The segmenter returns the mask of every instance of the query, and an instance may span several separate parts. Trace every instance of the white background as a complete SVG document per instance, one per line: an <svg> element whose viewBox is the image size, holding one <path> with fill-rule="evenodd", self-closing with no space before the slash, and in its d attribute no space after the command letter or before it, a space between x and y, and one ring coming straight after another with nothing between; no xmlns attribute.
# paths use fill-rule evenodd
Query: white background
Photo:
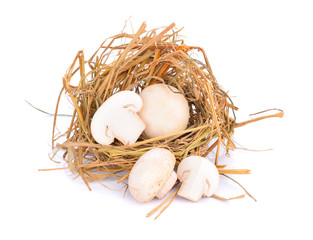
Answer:
<svg viewBox="0 0 313 240"><path fill-rule="evenodd" d="M160 1L0 1L0 12L1 120L0 211L0 239L7 239L215 239L283 239L287 237L294 239L312 239L312 168L312 98L310 89L313 78L313 41L312 28L313 18L311 1ZM38 172L42 168L52 168L60 166L49 160L52 125L52 119L30 107L25 100L49 112L54 111L57 96L62 84L62 77L78 50L84 49L86 57L90 56L104 39L120 32L129 16L135 31L143 21L147 21L148 29L168 25L174 21L178 27L185 27L182 33L186 38L186 44L202 46L208 55L215 76L224 89L229 92L238 108L238 122L250 119L249 114L270 108L281 108L286 112L283 119L268 119L236 130L235 140L246 148L274 150L260 152L237 150L231 153L231 158L221 159L232 168L250 168L252 175L234 176L258 201L248 198L225 202L210 198L202 199L196 204L177 197L169 208L156 220L144 216L161 202L156 200L145 204L135 202L128 193L123 197L124 191L112 191L93 183L91 193L79 179L75 180L65 171ZM221 177L221 185L218 194L227 197L243 194L242 189ZM115 189L122 188L113 181L104 182Z"/></svg>

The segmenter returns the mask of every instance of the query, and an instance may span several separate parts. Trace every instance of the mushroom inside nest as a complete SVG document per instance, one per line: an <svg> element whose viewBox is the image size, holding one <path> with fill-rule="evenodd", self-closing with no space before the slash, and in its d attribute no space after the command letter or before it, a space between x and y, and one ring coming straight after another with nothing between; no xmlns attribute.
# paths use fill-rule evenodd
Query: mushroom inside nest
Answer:
<svg viewBox="0 0 313 240"><path fill-rule="evenodd" d="M131 194L137 201L142 202L147 202L151 200L155 197L162 198L171 190L177 179L177 175L174 171L175 161L176 163L175 156L169 150L162 148L155 148L148 151L141 156L136 162L132 168L129 175L128 182L129 189Z"/></svg>
<svg viewBox="0 0 313 240"><path fill-rule="evenodd" d="M125 145L129 145L135 143L145 128L146 124L142 120L137 114L142 108L142 101L139 95L134 92L130 91L120 91L109 98L100 106L94 115L91 124L91 132L94 139L99 143L104 145L108 145L112 143L115 137Z"/></svg>
<svg viewBox="0 0 313 240"><path fill-rule="evenodd" d="M200 200L202 196L209 197L213 195L216 191L218 187L219 183L219 173L215 165L207 159L203 157L197 156L190 156L181 161L181 162L178 166L177 171L177 175L178 179L182 182L181 186L177 194L178 195L185 198L195 202Z"/></svg>
<svg viewBox="0 0 313 240"><path fill-rule="evenodd" d="M173 133L182 131L186 129L189 119L189 108L188 103L186 99L183 94L179 92L179 90L174 87L164 84L153 84L143 89L139 96L142 98L143 103L143 107L139 113L139 115L146 124L145 132L148 137L152 138Z"/></svg>

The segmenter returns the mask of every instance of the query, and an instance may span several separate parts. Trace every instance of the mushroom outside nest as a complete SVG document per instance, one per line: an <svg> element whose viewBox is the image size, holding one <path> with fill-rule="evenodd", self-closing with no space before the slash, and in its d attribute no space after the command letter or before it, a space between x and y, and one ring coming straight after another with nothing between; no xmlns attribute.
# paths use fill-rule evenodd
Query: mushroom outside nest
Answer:
<svg viewBox="0 0 313 240"><path fill-rule="evenodd" d="M182 182L181 186L177 194L178 195L185 198L195 202L200 200L202 196L209 197L213 195L216 191L218 187L219 183L219 174L218 170L214 164L207 159L203 157L197 156L190 156L181 161L181 162L178 166L177 171L177 175L178 179Z"/></svg>
<svg viewBox="0 0 313 240"><path fill-rule="evenodd" d="M120 91L113 95L104 102L98 109L94 115L91 124L91 132L94 139L99 143L104 145L108 145L112 143L115 137L125 145L129 145L135 143L145 128L146 124L142 120L137 114L141 109L143 104L141 99L139 95L134 92L130 91Z"/></svg>
<svg viewBox="0 0 313 240"><path fill-rule="evenodd" d="M174 155L169 150L161 148L155 148L148 151L141 156L136 162L132 168L129 175L128 182L129 189L131 194L137 201L142 202L147 202L151 200L155 197L159 198L163 198L172 188L176 182L177 178L174 168L176 160Z"/></svg>

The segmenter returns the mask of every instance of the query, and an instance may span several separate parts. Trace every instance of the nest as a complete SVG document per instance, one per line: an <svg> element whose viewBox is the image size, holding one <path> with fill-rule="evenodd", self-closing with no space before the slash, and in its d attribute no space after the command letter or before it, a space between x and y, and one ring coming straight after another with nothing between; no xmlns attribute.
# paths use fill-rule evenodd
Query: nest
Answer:
<svg viewBox="0 0 313 240"><path fill-rule="evenodd" d="M86 60L83 51L79 51L63 78L63 86L58 99L54 119L52 147L57 150L64 149L63 159L68 163L68 168L82 178L89 188L88 181L97 181L107 177L114 176L120 181L126 178L127 174L139 157L149 150L157 147L168 148L175 156L178 164L181 160L190 155L206 156L215 148L215 163L221 173L248 173L248 170L227 170L218 164L219 147L224 147L227 152L236 148L232 140L232 136L236 127L245 125L246 123L236 124L235 110L237 110L232 101L216 80L213 74L207 57L203 49L199 47L186 45L179 34L182 29L176 30L175 23L163 28L146 31L146 26L144 22L135 34L128 34L123 32L105 40L89 60ZM91 120L95 112L103 102L118 91L129 90L139 93L146 87L156 83L165 83L178 89L180 93L184 95L188 102L190 111L190 116L187 128L183 131L155 138L147 138L143 133L136 143L129 146L125 146L117 140L111 145L103 145L96 143L91 134L90 127ZM68 130L63 133L55 134L60 98L65 94L74 106L74 110ZM195 59L191 56L200 56ZM59 141L64 137L65 141Z"/></svg>

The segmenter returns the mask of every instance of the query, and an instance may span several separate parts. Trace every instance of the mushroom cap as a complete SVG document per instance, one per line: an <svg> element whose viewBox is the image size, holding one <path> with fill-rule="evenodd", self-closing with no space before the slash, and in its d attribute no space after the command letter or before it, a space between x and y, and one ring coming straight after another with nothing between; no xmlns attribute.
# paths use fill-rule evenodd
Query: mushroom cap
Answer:
<svg viewBox="0 0 313 240"><path fill-rule="evenodd" d="M216 191L218 187L219 183L219 173L216 167L212 162L205 158L200 156L190 156L181 161L181 162L178 166L177 171L177 175L178 179L183 183L179 190L178 195L193 201L197 201L203 196L209 197L213 195Z"/></svg>
<svg viewBox="0 0 313 240"><path fill-rule="evenodd" d="M134 92L130 91L121 91L116 93L109 98L98 108L93 117L91 123L91 132L94 139L99 143L105 145L111 144L114 140L116 138L126 145L135 143L145 128L145 124L140 117L136 114L142 107L142 101L139 95Z"/></svg>
<svg viewBox="0 0 313 240"><path fill-rule="evenodd" d="M128 184L131 195L138 201L143 202L147 202L154 198L162 188L170 177L173 171L176 161L175 157L169 150L161 148L155 148L148 151L141 156L134 165L131 170L128 180Z"/></svg>
<svg viewBox="0 0 313 240"><path fill-rule="evenodd" d="M189 108L188 103L183 94L180 93L179 90L174 87L164 84L155 84L144 88L140 94L143 102L143 106L140 112L138 113L142 120L146 123L146 127L145 132L147 136L151 138L173 133L185 130L187 126L189 119Z"/></svg>

